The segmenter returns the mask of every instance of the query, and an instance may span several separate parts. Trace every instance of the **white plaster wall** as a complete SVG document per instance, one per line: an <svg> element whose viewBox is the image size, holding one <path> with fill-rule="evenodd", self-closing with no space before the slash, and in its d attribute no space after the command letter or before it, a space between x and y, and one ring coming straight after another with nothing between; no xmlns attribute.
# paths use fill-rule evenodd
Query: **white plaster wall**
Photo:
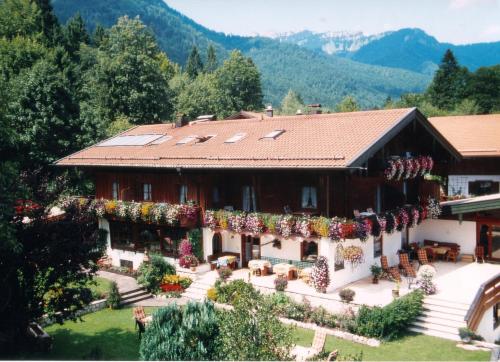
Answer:
<svg viewBox="0 0 500 362"><path fill-rule="evenodd" d="M278 237L274 235L270 234L262 234L261 237L261 256L277 258L292 260L300 260L300 247L301 243L304 239L300 237L292 237L287 239ZM273 247L272 240L277 239L281 241L281 249Z"/></svg>
<svg viewBox="0 0 500 362"><path fill-rule="evenodd" d="M459 244L461 248L459 253L466 254L474 254L476 243L476 222L470 221L464 221L461 223L457 220L426 219L415 228L410 229L410 242L423 242L424 239L446 242L453 242Z"/></svg>
<svg viewBox="0 0 500 362"><path fill-rule="evenodd" d="M500 182L500 175L450 175L448 178L448 194L451 195L465 195L465 196L469 195L468 183L476 181L495 181Z"/></svg>
<svg viewBox="0 0 500 362"><path fill-rule="evenodd" d="M494 343L496 340L500 339L500 326L494 329L494 325L493 306L485 312L477 329L476 333L484 338L486 342Z"/></svg>
<svg viewBox="0 0 500 362"><path fill-rule="evenodd" d="M202 241L203 247L203 257L205 261L208 256L213 254L212 241L213 235L216 233L209 228L205 227L203 228L202 229L202 233L203 243Z"/></svg>
<svg viewBox="0 0 500 362"><path fill-rule="evenodd" d="M225 230L223 230L222 232L221 230L223 252L224 251L233 252L242 254L241 253L241 236L240 234Z"/></svg>

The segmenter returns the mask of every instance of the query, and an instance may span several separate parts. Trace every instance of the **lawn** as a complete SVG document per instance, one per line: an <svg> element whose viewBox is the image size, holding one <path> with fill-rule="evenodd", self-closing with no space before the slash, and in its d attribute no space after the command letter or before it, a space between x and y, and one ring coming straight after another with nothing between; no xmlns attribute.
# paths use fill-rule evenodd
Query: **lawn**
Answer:
<svg viewBox="0 0 500 362"><path fill-rule="evenodd" d="M456 347L456 342L424 335L412 333L396 341L384 343L379 347L370 347L329 336L327 338L325 347L325 351L330 352L337 349L341 355L356 354L363 350L363 361L392 361L396 360L407 361L451 361L489 361L491 353L482 351L466 351ZM310 346L314 335L313 331L300 328L297 328L294 334L296 344L304 346Z"/></svg>
<svg viewBox="0 0 500 362"><path fill-rule="evenodd" d="M137 332L134 327L131 307L119 310L104 310L83 316L83 322L75 322L69 321L62 325L52 325L46 329L49 334L54 337L54 346L50 353L43 355L38 354L34 355L22 356L32 359L71 360L99 359L114 360L138 360L139 341ZM353 354L363 351L363 360L400 360L404 361L427 360L478 360L489 361L490 353L480 351L472 352L463 350L456 347L454 342L432 337L415 334L411 334L397 341L385 343L377 349L328 336L325 351L331 351L337 348L342 355ZM313 331L298 328L294 329L295 343L299 345L310 346L313 338ZM155 308L146 308L147 313L151 313Z"/></svg>
<svg viewBox="0 0 500 362"><path fill-rule="evenodd" d="M111 281L107 279L99 277L94 277L93 280L95 282L89 282L87 285L90 290L91 290L93 295L104 297L108 294L111 283Z"/></svg>

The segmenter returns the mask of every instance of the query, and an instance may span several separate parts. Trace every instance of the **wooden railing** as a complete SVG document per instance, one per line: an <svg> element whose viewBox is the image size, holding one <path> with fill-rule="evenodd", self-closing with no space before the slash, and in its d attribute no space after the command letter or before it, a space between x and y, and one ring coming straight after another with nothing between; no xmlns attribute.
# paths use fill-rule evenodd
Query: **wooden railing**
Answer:
<svg viewBox="0 0 500 362"><path fill-rule="evenodd" d="M465 320L469 328L475 331L479 325L480 322L485 312L490 308L496 304L500 302L500 274L493 277L487 281L482 284L477 293L465 317Z"/></svg>

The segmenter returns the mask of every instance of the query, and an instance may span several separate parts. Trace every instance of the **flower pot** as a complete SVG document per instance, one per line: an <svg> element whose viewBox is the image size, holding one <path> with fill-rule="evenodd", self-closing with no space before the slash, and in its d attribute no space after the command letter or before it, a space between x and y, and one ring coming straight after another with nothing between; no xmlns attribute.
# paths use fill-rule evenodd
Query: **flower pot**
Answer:
<svg viewBox="0 0 500 362"><path fill-rule="evenodd" d="M394 290L393 288L392 293L393 298L398 298L399 296L399 290L395 289Z"/></svg>
<svg viewBox="0 0 500 362"><path fill-rule="evenodd" d="M378 284L379 280L379 278L377 277L373 277L372 280L373 285L374 284Z"/></svg>
<svg viewBox="0 0 500 362"><path fill-rule="evenodd" d="M196 266L192 266L190 267L191 271L194 271L192 272L196 271Z"/></svg>

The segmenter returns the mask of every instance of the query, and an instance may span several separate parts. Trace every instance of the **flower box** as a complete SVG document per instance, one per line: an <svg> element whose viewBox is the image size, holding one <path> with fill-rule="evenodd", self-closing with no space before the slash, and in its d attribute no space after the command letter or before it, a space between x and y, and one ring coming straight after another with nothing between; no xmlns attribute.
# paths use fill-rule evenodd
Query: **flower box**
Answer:
<svg viewBox="0 0 500 362"><path fill-rule="evenodd" d="M168 292L177 291L182 292L183 290L182 286L179 284L161 284L160 287L161 288L163 292Z"/></svg>

